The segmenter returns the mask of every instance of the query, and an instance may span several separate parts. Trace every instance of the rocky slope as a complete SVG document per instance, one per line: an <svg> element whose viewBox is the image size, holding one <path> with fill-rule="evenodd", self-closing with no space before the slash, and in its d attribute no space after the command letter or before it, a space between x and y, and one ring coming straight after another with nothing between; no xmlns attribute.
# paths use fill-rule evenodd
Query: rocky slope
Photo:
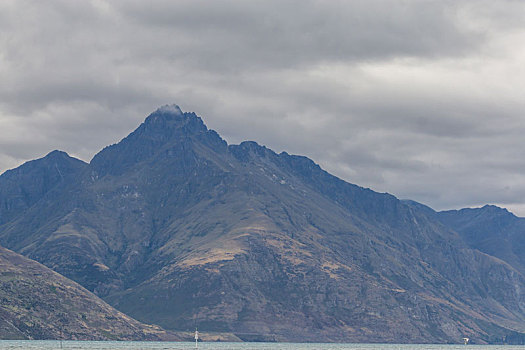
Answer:
<svg viewBox="0 0 525 350"><path fill-rule="evenodd" d="M392 196L349 184L325 172L308 158L276 153L252 141L230 146L192 113L182 113L177 106L166 106L151 114L142 125L119 143L103 149L88 165L57 151L0 176L0 243L39 261L85 286L119 309L140 320L177 330L191 330L195 325L204 330L231 332L246 340L405 342L459 342L464 335L479 343L518 339L525 330L525 279L521 271L486 252L473 248L457 233L424 208L402 202ZM27 185L25 178L49 178L38 186Z"/></svg>
<svg viewBox="0 0 525 350"><path fill-rule="evenodd" d="M82 287L44 266L4 248L0 247L0 339L67 339L90 340L165 340L178 338L163 331L160 327L145 325L119 312Z"/></svg>

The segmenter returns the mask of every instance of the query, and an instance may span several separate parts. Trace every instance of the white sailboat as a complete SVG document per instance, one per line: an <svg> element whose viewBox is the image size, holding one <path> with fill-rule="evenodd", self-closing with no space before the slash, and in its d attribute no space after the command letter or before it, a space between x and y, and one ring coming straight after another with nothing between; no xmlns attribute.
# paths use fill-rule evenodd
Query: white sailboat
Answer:
<svg viewBox="0 0 525 350"><path fill-rule="evenodd" d="M199 334L197 328L196 328L194 337L195 341L195 349L198 349L198 344Z"/></svg>

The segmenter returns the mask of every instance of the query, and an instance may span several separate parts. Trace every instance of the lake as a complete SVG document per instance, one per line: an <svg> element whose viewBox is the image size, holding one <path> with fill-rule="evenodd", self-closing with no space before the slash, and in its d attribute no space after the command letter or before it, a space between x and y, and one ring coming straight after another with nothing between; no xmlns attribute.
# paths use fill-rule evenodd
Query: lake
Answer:
<svg viewBox="0 0 525 350"><path fill-rule="evenodd" d="M422 345L380 344L307 344L285 343L225 343L203 342L199 344L199 349L210 350L304 350L436 350L440 349L451 350L464 350L468 349L481 350L496 350L525 349L525 346L481 345L430 345L426 344ZM176 350L195 349L195 344L188 342L113 342L91 341L63 341L62 344L58 341L0 341L0 350L9 349L17 349L40 350L60 349L113 350Z"/></svg>

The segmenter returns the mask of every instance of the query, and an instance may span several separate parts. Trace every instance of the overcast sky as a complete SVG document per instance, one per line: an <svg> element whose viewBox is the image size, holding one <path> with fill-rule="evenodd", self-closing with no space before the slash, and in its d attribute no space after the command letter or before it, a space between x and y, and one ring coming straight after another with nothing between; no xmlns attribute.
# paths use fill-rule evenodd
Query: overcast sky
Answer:
<svg viewBox="0 0 525 350"><path fill-rule="evenodd" d="M196 1L44 1L4 0L0 2L0 173L58 148L88 162L102 147L119 141L139 125L147 115L161 105L175 103L185 111L195 111L210 128L217 130L230 144L252 139L275 150L308 156L330 172L350 182L405 198L417 200L439 210L495 203L525 217L525 2L497 0L387 1L280 1Z"/></svg>

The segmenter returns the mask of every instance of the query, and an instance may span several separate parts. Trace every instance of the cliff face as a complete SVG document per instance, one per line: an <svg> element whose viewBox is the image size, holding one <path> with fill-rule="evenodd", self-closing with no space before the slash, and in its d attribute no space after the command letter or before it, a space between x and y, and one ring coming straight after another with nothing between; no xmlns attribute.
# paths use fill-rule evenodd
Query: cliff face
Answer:
<svg viewBox="0 0 525 350"><path fill-rule="evenodd" d="M522 272L489 253L475 249L430 211L401 201L394 197L347 183L327 173L308 158L275 152L254 142L229 145L192 113L185 113L175 106L162 108L151 114L139 128L119 143L105 148L87 165L61 154L70 170L24 204L0 207L0 243L39 261L88 288L122 311L140 320L158 324L168 329L189 330L198 325L199 329L233 333L246 340L403 342L458 342L465 335L477 342L497 342L525 331L524 278ZM50 156L33 162L41 164L37 178L62 168L50 166ZM17 169L17 186L25 188L25 174L35 170L26 164ZM5 174L0 177L0 192L7 180ZM13 195L7 194L1 201L6 204Z"/></svg>
<svg viewBox="0 0 525 350"><path fill-rule="evenodd" d="M0 247L0 339L65 339L88 340L149 340L178 339L156 326L145 325L131 318L116 310L82 287L44 266L4 248Z"/></svg>

